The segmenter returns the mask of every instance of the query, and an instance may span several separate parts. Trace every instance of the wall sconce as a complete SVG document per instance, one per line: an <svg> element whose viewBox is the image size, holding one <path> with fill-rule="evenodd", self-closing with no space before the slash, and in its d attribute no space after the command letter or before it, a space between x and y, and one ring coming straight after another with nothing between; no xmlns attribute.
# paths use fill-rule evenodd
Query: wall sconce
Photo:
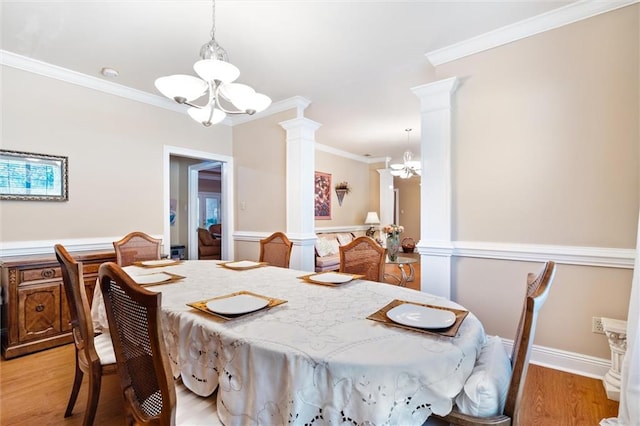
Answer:
<svg viewBox="0 0 640 426"><path fill-rule="evenodd" d="M368 212L365 220L365 224L370 225L370 227L366 232L366 236L371 238L375 238L374 237L376 231L376 227L373 225L378 225L380 224L380 220L378 216L377 212Z"/></svg>
<svg viewBox="0 0 640 426"><path fill-rule="evenodd" d="M345 195L349 193L351 189L346 181L344 181L337 184L336 183L335 189L339 204L341 206Z"/></svg>

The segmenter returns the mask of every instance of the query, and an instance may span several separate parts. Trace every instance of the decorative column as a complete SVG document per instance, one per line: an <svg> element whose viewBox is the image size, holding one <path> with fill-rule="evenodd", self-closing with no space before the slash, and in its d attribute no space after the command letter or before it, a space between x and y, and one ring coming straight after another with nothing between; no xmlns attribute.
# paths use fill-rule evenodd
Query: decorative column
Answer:
<svg viewBox="0 0 640 426"><path fill-rule="evenodd" d="M314 181L315 159L315 132L321 124L300 116L296 118L279 123L286 131L286 234L293 243L290 265L292 269L314 272L315 267L315 259L314 246L316 238L314 227Z"/></svg>
<svg viewBox="0 0 640 426"><path fill-rule="evenodd" d="M626 340L627 322L625 321L607 318L602 318L603 329L608 339L611 352L611 367L603 378L603 382L608 399L620 401L621 373L622 365L627 346Z"/></svg>
<svg viewBox="0 0 640 426"><path fill-rule="evenodd" d="M394 201L394 180L389 169L378 169L379 177L379 204L380 202L379 209L381 226L393 223ZM381 235L379 239L384 240Z"/></svg>
<svg viewBox="0 0 640 426"><path fill-rule="evenodd" d="M454 77L413 88L412 90L420 100L421 110L421 160L422 164L421 189L421 238L416 246L421 256L421 290L450 299L451 287L452 226L451 137L452 132L451 107L451 98L458 84L458 79Z"/></svg>

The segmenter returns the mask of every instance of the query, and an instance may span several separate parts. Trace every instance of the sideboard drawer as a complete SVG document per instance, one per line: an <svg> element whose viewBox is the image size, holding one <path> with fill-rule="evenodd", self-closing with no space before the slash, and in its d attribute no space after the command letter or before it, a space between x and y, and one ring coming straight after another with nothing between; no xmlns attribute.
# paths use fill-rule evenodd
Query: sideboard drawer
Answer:
<svg viewBox="0 0 640 426"><path fill-rule="evenodd" d="M62 273L60 267L42 267L44 268L30 269L22 270L20 280L21 284L27 284L32 281L36 281L57 279L62 280Z"/></svg>

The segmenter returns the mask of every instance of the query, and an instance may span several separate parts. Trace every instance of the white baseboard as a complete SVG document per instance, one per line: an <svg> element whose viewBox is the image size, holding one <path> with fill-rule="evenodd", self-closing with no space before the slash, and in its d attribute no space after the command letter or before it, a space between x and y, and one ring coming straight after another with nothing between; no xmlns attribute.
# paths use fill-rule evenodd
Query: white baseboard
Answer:
<svg viewBox="0 0 640 426"><path fill-rule="evenodd" d="M579 375L598 379L602 379L606 373L611 367L611 361L609 360L571 352L535 345L533 345L530 359L530 363L557 370ZM513 345L513 341L508 339L502 339L504 347L510 355Z"/></svg>

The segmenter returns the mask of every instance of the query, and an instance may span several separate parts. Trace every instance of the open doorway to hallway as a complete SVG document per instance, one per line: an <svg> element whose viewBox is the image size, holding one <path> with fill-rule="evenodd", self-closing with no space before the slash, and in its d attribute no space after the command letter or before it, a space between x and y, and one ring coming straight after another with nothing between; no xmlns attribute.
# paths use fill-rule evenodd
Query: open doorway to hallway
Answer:
<svg viewBox="0 0 640 426"><path fill-rule="evenodd" d="M233 259L233 246L231 233L233 229L233 157L175 147L165 146L164 174L165 214L170 219L166 222L164 235L165 247L170 244L172 257L177 257L178 253L183 259L198 259L198 233L204 229L209 230L212 226L219 249L215 257L219 259Z"/></svg>

